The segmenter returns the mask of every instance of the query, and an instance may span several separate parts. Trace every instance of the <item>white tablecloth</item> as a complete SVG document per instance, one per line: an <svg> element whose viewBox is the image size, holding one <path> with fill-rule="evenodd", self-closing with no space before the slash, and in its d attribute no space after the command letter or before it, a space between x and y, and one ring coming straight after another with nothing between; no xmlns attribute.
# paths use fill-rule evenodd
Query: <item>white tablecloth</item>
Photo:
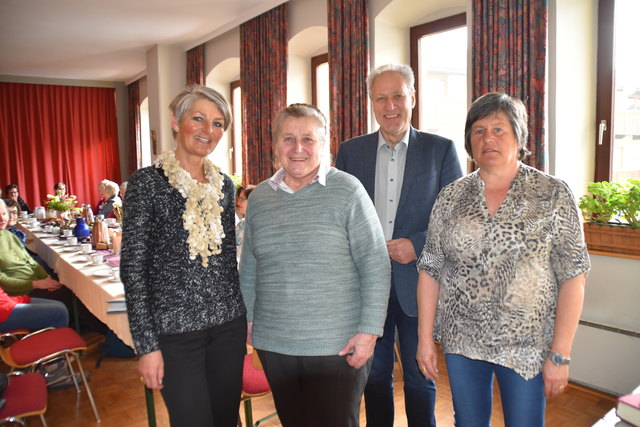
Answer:
<svg viewBox="0 0 640 427"><path fill-rule="evenodd" d="M27 235L27 242L29 249L38 254L45 262L49 264L58 275L61 283L68 287L88 309L95 316L109 327L124 343L133 348L133 342L130 332L127 313L107 314L107 301L123 297L124 293L123 284L118 280L102 276L106 271L112 269L106 264L96 266L90 263L87 256L67 246L65 241L40 229L32 230L22 225L20 227Z"/></svg>

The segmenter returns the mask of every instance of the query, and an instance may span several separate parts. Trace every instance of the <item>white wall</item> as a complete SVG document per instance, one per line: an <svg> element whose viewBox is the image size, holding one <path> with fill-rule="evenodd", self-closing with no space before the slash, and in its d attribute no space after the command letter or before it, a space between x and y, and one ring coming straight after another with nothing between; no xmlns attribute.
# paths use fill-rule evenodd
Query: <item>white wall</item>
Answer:
<svg viewBox="0 0 640 427"><path fill-rule="evenodd" d="M567 182L577 199L586 192L587 183L593 180L594 174L595 139L596 68L597 0L550 0L549 80L549 171Z"/></svg>
<svg viewBox="0 0 640 427"><path fill-rule="evenodd" d="M288 54L287 87L287 105L293 103L312 103L311 73L310 56L303 56L292 54Z"/></svg>
<svg viewBox="0 0 640 427"><path fill-rule="evenodd" d="M168 107L174 97L184 89L186 80L186 52L178 46L172 45L157 45L147 51L146 55L147 65L147 86L149 101L149 121L150 129L155 131L158 143L156 155L160 155L163 151L175 148L171 125L171 117ZM152 160L156 159L152 155Z"/></svg>
<svg viewBox="0 0 640 427"><path fill-rule="evenodd" d="M290 0L288 3L288 27L289 37L292 38L300 32L310 27L317 26L327 27L327 5L326 0Z"/></svg>
<svg viewBox="0 0 640 427"><path fill-rule="evenodd" d="M591 255L592 268L587 279L583 312L581 320L603 326L607 329L585 325L579 326L574 343L570 373L571 380L601 390L615 394L625 394L636 388L640 383L640 369L637 364L640 359L640 284L640 260L596 255ZM619 330L637 334L631 336Z"/></svg>

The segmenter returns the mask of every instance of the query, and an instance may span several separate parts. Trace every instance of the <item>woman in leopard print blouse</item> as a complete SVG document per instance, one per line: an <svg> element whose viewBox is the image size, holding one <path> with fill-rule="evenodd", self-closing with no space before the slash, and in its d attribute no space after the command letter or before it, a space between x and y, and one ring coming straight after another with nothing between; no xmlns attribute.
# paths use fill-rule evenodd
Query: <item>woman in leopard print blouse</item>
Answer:
<svg viewBox="0 0 640 427"><path fill-rule="evenodd" d="M439 340L446 360L453 398L456 426L488 426L490 421L493 377L498 378L506 426L544 426L545 399L561 392L568 382L568 361L582 307L585 280L590 264L574 199L565 182L520 163L527 154L527 113L522 102L505 94L491 93L476 99L468 114L465 129L465 148L479 169L442 189L433 209L426 243L418 264L419 342L417 360L422 373L433 379L438 377L434 336Z"/></svg>

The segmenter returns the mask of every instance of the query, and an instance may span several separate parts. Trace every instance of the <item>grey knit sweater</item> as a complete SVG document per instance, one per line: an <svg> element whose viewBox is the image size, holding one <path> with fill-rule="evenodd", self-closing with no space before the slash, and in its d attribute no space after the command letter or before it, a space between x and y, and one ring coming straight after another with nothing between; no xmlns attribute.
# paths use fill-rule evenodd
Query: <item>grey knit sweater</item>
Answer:
<svg viewBox="0 0 640 427"><path fill-rule="evenodd" d="M185 208L185 199L169 183L162 170L154 167L148 167L139 170L130 178L124 202L124 223L120 270L124 286L130 329L139 355L158 350L158 334L174 334L200 330L236 319L246 313L239 287L235 243L234 208L234 186L229 177L225 176L223 189L224 197L220 202L224 210L221 219L225 235L221 254L209 257L209 267L203 268L199 255L194 261L189 259L186 231L183 227L182 215Z"/></svg>
<svg viewBox="0 0 640 427"><path fill-rule="evenodd" d="M241 287L248 311L248 319L253 321L253 344L256 348L291 355L336 355L352 336L360 332L382 336L387 310L390 285L390 264L382 231L375 209L365 190L357 179L332 167L327 174L326 187L316 182L291 194L280 189L274 190L266 181L257 186L249 198L240 271Z"/></svg>

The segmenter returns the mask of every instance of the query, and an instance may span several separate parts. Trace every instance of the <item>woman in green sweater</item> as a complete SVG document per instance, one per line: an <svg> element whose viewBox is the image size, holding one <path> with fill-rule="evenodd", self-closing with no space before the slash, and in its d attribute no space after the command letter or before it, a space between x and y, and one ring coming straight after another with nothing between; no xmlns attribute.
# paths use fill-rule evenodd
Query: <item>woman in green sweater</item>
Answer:
<svg viewBox="0 0 640 427"><path fill-rule="evenodd" d="M0 199L0 287L10 295L23 295L28 293L35 289L46 289L52 291L60 288L62 284L48 276L47 272L30 256L26 249L17 237L5 228L9 225L9 219L7 207L4 201Z"/></svg>
<svg viewBox="0 0 640 427"><path fill-rule="evenodd" d="M277 411L283 426L359 426L359 408L376 340L383 332L389 294L390 264L382 231L375 209L365 190L357 179L328 165L322 158L327 137L325 118L316 107L305 104L293 104L278 113L273 124L273 146L275 155L282 167L273 177L257 186L249 197L240 270L241 287L248 312L250 338L259 355L272 390Z"/></svg>

